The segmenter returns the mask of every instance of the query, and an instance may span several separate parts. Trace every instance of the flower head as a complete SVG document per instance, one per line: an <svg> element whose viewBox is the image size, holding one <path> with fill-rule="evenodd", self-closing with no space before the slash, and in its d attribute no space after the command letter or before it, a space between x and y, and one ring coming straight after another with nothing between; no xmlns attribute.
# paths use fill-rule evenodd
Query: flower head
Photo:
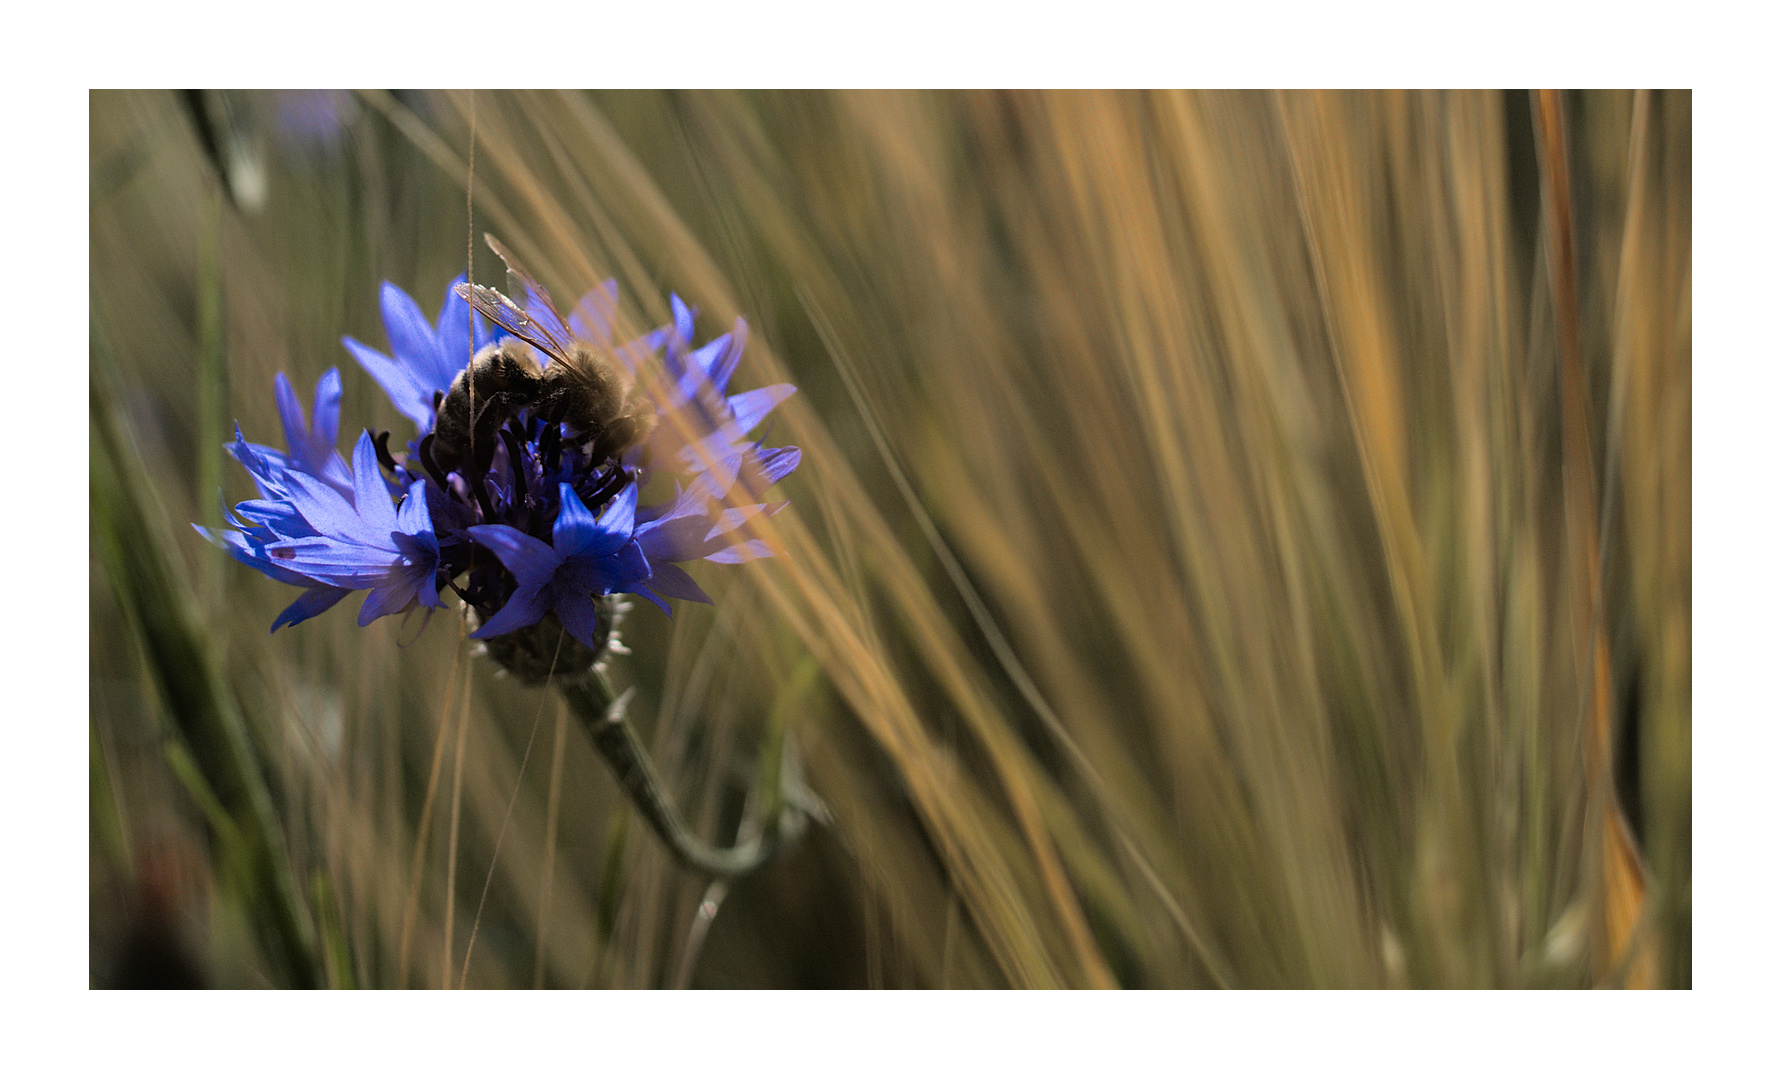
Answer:
<svg viewBox="0 0 1782 1080"><path fill-rule="evenodd" d="M674 323L625 346L612 344L618 291L611 281L588 293L564 319L531 279L516 274L525 293L515 301L486 290L450 289L437 323L429 324L405 292L386 283L381 299L393 357L346 338L345 346L419 429L406 454L391 454L386 436L360 435L349 467L335 450L341 401L338 371L323 375L309 419L282 374L277 395L288 448L282 452L237 437L229 452L249 470L261 497L235 506L227 530L198 530L244 563L307 591L274 623L274 630L317 615L354 591L367 590L359 624L417 607L439 607L448 586L476 612L479 637L509 669L534 682L558 670L552 646L558 624L583 651L561 670L592 662L606 646L618 593L641 595L669 612L668 598L712 602L681 562L739 562L772 554L764 542L744 536L749 520L784 506L760 501L760 494L799 464L797 447L763 448L749 433L794 389L787 384L725 396L746 340L746 323L698 349L691 347L693 312L674 296ZM669 387L664 402L625 406L652 413L635 426L637 445L576 426L551 394L566 376L538 376L551 362L579 363L587 356L606 357L649 385ZM478 411L475 455L433 455L428 446L446 433L439 421L460 371L471 370L473 388L496 356L530 348L537 345L536 367L524 357L496 374L510 381ZM640 508L640 488L656 464L679 475L672 500ZM466 292L518 337L471 361L498 334L472 318Z"/></svg>

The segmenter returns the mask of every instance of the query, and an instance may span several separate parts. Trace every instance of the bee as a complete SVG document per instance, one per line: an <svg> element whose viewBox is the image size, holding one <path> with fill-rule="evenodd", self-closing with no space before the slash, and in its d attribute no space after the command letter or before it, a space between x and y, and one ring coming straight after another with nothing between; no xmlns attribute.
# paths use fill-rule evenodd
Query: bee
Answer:
<svg viewBox="0 0 1782 1080"><path fill-rule="evenodd" d="M444 470L461 469L474 455L477 475L488 468L500 429L523 409L553 426L560 424L570 430L572 442L586 446L594 462L618 457L648 434L655 413L634 396L632 380L624 370L592 343L572 336L543 286L528 274L493 236L484 236L490 248L507 264L511 293L536 296L551 313L550 325L532 317L508 296L486 286L457 285L457 294L512 336L483 348L456 378L438 405L431 454ZM549 361L542 368L532 349Z"/></svg>

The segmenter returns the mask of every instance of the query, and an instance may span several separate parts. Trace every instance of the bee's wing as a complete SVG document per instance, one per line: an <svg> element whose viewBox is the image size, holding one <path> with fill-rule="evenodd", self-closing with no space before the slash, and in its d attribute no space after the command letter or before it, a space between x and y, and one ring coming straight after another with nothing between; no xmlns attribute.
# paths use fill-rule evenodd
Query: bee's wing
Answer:
<svg viewBox="0 0 1782 1080"><path fill-rule="evenodd" d="M485 243L503 262L507 268L510 280L509 285L509 293L520 293L528 289L550 304L550 298L548 292L491 233L485 233ZM522 287L515 288L516 282Z"/></svg>
<svg viewBox="0 0 1782 1080"><path fill-rule="evenodd" d="M477 311L509 333L545 353L553 359L569 363L572 350L569 344L530 316L509 298L496 290L484 286L459 283L454 287L457 295L469 302Z"/></svg>
<svg viewBox="0 0 1782 1080"><path fill-rule="evenodd" d="M569 329L566 321L558 311L549 293L492 234L485 233L485 243L506 265L508 273L508 295L522 300L534 324L552 339L562 352L569 353L574 336Z"/></svg>

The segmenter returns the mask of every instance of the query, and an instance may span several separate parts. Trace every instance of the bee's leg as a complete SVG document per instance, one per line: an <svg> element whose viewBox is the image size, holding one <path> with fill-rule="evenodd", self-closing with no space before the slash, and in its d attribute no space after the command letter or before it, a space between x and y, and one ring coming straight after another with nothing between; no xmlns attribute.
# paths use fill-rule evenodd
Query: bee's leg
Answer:
<svg viewBox="0 0 1782 1080"><path fill-rule="evenodd" d="M626 470L618 466L609 471L589 497L591 507L603 504L621 491L630 478Z"/></svg>
<svg viewBox="0 0 1782 1080"><path fill-rule="evenodd" d="M567 410L567 402L559 390L553 387L545 392L535 404L532 411L543 420L547 426L555 427L563 423Z"/></svg>
<svg viewBox="0 0 1782 1080"><path fill-rule="evenodd" d="M591 460L596 466L616 456L613 426L608 426L591 434L588 444Z"/></svg>
<svg viewBox="0 0 1782 1080"><path fill-rule="evenodd" d="M491 523L498 520L495 514L483 481L484 474L482 470L472 470L466 478L469 487L482 516L482 523Z"/></svg>
<svg viewBox="0 0 1782 1080"><path fill-rule="evenodd" d="M436 440L435 434L429 433L420 440L418 451L423 467L441 491L450 492L451 488L447 480L446 472L436 460L433 452Z"/></svg>
<svg viewBox="0 0 1782 1080"><path fill-rule="evenodd" d="M509 403L506 394L493 394L479 411L472 428L473 469L480 477L492 467L498 427L509 414Z"/></svg>
<svg viewBox="0 0 1782 1080"><path fill-rule="evenodd" d="M493 421L501 414L493 408L496 403L492 399L479 413L472 426L472 446L470 452L471 461L468 466L460 465L460 473L467 483L483 516L485 523L497 520L485 486L485 477L493 463L494 444L496 437Z"/></svg>
<svg viewBox="0 0 1782 1080"><path fill-rule="evenodd" d="M378 432L374 440L374 446L380 466L394 476L398 467L388 448L388 443L391 433L387 430Z"/></svg>
<svg viewBox="0 0 1782 1080"><path fill-rule="evenodd" d="M560 424L546 422L542 433L538 441L538 453L546 476L556 473L561 461L561 447Z"/></svg>
<svg viewBox="0 0 1782 1080"><path fill-rule="evenodd" d="M514 500L516 506L523 505L526 495L525 464L522 456L519 441L515 438L511 425L501 428L499 434L505 444L508 452L510 471L514 487Z"/></svg>

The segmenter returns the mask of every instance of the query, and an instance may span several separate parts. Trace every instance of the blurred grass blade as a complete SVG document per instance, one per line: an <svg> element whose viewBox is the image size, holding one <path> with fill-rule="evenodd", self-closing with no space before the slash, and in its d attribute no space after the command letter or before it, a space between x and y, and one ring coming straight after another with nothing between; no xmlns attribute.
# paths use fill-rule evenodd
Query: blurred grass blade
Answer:
<svg viewBox="0 0 1782 1080"><path fill-rule="evenodd" d="M92 331L94 353L90 386L91 460L90 495L94 545L119 602L134 623L152 676L177 734L202 777L242 839L251 895L244 899L282 976L290 986L310 988L321 984L309 917L297 890L262 769L238 706L215 669L211 642L195 614L191 591L176 572L161 515L151 511L153 490L121 431L102 327L95 321Z"/></svg>
<svg viewBox="0 0 1782 1080"><path fill-rule="evenodd" d="M213 191L207 196L199 242L197 276L199 318L198 423L196 430L199 492L210 492L223 490L222 470L228 436L225 417L228 398L228 375L224 360L223 285L221 267L221 253L224 197L220 191ZM208 614L220 609L225 560L206 559L202 610ZM208 504L203 521L214 528L222 525L218 510Z"/></svg>
<svg viewBox="0 0 1782 1080"><path fill-rule="evenodd" d="M318 867L311 875L311 891L318 918L321 941L329 977L328 986L335 989L354 989L358 988L350 945L343 930L338 898L329 875Z"/></svg>
<svg viewBox="0 0 1782 1080"><path fill-rule="evenodd" d="M1599 839L1584 865L1599 878L1600 904L1596 912L1593 970L1599 980L1608 980L1616 969L1625 967L1628 987L1649 989L1656 981L1656 959L1634 935L1646 897L1645 872L1612 786L1610 658L1602 595L1602 562L1597 524L1601 512L1591 446L1589 388L1582 352L1567 120L1560 91L1544 88L1535 93L1534 106L1543 171L1548 277L1556 320L1561 367L1562 450L1568 539L1576 565L1573 572L1582 585L1572 628L1583 699L1579 712L1585 751L1585 783L1591 830ZM1638 958L1625 954L1639 946Z"/></svg>
<svg viewBox="0 0 1782 1080"><path fill-rule="evenodd" d="M97 834L100 846L113 868L121 873L127 873L132 863L128 827L117 786L113 779L111 760L101 739L97 724L89 719L89 780L90 826Z"/></svg>

